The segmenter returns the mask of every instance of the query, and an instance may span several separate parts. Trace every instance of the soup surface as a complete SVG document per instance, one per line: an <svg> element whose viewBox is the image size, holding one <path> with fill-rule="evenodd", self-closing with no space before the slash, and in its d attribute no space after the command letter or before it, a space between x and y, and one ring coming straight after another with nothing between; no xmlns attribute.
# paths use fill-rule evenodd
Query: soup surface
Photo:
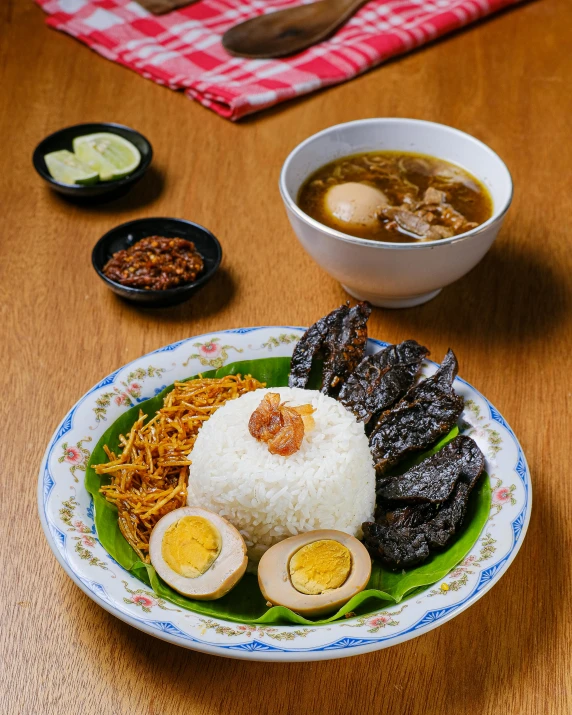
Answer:
<svg viewBox="0 0 572 715"><path fill-rule="evenodd" d="M491 217L493 209L492 201L486 188L473 176L458 166L437 158L420 154L390 151L357 154L340 158L318 169L303 183L298 196L298 205L307 214L321 223L349 235L378 241L405 242L433 241L462 234L483 223Z"/></svg>

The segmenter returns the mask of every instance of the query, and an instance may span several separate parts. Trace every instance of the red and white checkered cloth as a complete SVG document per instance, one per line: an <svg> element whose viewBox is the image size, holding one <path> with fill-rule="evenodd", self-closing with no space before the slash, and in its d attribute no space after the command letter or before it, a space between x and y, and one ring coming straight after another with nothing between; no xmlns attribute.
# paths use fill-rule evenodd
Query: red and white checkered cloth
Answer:
<svg viewBox="0 0 572 715"><path fill-rule="evenodd" d="M231 26L257 15L300 4L300 0L204 0L162 16L154 16L132 0L35 0L48 15L47 24L77 38L105 57L129 67L145 77L185 93L224 117L234 120L294 97L347 80L396 55L401 54L507 6L514 4L520 0L371 0L330 39L290 58L273 60L249 60L230 56L222 47L221 37Z"/></svg>

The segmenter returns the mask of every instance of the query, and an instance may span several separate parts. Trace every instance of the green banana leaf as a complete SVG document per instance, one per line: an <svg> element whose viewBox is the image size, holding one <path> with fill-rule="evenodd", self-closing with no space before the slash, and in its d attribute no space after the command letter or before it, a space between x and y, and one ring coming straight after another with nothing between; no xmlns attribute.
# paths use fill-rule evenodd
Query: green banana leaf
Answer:
<svg viewBox="0 0 572 715"><path fill-rule="evenodd" d="M258 586L257 577L247 573L232 591L217 601L196 601L181 595L169 587L157 574L152 565L143 563L121 534L117 522L117 509L104 498L98 489L110 479L95 473L93 466L107 461L104 444L117 453L119 446L119 435L127 434L141 411L149 417L162 407L165 395L172 389L172 384L153 398L140 403L125 412L108 428L94 448L86 469L85 485L94 502L94 519L98 537L103 547L116 562L152 589L157 596L178 606L202 615L248 624L325 624L343 618L348 614L363 615L377 611L382 603L389 605L394 604L445 577L469 552L477 540L489 516L491 501L490 480L485 473L471 496L464 527L448 549L434 556L420 566L397 573L391 572L375 561L372 565L372 574L366 590L356 595L332 616L326 619L312 620L303 617L284 607L279 606L268 608ZM236 362L219 369L201 373L205 377L220 377L230 374L249 374L270 387L287 386L291 359L286 356ZM432 448L408 461L407 468L439 450L459 433L456 427ZM314 370L308 387L318 388L319 372Z"/></svg>

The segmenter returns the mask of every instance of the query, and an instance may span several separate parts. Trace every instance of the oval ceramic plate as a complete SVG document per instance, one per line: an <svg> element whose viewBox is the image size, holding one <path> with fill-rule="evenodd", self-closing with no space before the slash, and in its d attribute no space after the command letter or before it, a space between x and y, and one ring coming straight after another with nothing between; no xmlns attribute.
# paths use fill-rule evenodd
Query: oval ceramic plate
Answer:
<svg viewBox="0 0 572 715"><path fill-rule="evenodd" d="M532 496L527 463L517 439L500 413L476 390L458 377L454 389L465 398L462 431L475 439L485 454L493 491L490 517L472 551L446 578L398 605L389 605L370 615L314 627L242 625L194 614L161 599L119 565L102 549L95 531L91 498L82 484L89 453L104 432L124 410L152 396L176 380L238 360L290 355L304 329L289 327L264 327L232 330L190 338L149 353L103 379L79 400L56 430L45 453L39 476L38 500L42 526L55 556L73 581L97 604L127 623L147 633L177 645L220 656L269 661L308 661L350 656L388 647L421 635L455 617L481 597L500 579L518 552L529 523ZM368 351L376 352L384 343L370 339ZM436 365L426 362L422 371L431 375Z"/></svg>

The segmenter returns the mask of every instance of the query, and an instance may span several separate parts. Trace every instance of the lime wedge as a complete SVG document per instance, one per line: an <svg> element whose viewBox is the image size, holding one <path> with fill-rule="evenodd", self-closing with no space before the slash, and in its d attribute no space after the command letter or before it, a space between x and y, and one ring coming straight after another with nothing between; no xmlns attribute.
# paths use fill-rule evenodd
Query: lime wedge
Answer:
<svg viewBox="0 0 572 715"><path fill-rule="evenodd" d="M88 165L78 159L76 155L67 150L60 150L49 153L43 157L50 174L55 180L68 185L83 185L96 183L99 179L99 175Z"/></svg>
<svg viewBox="0 0 572 715"><path fill-rule="evenodd" d="M130 142L118 135L110 133L98 133L77 137L73 141L73 146L76 156L98 173L101 180L106 181L119 179L133 172L141 162L141 156L137 148Z"/></svg>

